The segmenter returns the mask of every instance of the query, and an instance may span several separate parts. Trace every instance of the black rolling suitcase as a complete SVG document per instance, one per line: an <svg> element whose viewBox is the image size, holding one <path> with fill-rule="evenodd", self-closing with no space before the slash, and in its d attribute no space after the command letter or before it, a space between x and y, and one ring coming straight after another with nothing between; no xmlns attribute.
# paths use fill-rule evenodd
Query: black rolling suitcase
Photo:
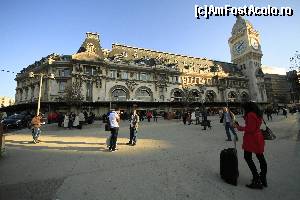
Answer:
<svg viewBox="0 0 300 200"><path fill-rule="evenodd" d="M236 142L234 138L234 144L235 148L231 148L223 149L220 154L220 173L221 177L224 181L228 183L236 186L237 184L237 180L239 175L238 166L238 160L236 146Z"/></svg>

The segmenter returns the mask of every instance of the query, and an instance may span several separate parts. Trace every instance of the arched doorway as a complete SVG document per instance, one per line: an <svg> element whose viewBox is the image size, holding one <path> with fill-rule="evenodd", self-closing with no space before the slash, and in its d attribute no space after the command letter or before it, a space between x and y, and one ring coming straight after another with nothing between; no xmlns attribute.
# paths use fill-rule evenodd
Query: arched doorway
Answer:
<svg viewBox="0 0 300 200"><path fill-rule="evenodd" d="M216 93L214 91L210 90L209 89L206 93L205 97L205 101L208 102L215 102L216 100Z"/></svg>

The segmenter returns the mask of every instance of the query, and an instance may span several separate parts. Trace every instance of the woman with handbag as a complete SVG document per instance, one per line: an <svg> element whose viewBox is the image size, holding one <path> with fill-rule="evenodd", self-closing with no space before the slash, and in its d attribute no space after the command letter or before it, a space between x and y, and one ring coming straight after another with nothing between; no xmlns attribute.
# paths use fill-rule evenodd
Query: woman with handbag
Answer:
<svg viewBox="0 0 300 200"><path fill-rule="evenodd" d="M245 114L244 117L245 122L245 126L240 126L237 122L234 126L240 131L244 132L242 149L244 149L244 157L250 169L253 176L252 182L246 186L253 189L262 189L263 187L267 187L267 182L266 178L267 170L267 164L264 155L264 150L265 142L262 134L260 129L261 123L262 125L263 114L256 103L252 102L247 102L242 105ZM252 159L252 153L255 153L258 160L259 160L261 172L259 174L256 167Z"/></svg>

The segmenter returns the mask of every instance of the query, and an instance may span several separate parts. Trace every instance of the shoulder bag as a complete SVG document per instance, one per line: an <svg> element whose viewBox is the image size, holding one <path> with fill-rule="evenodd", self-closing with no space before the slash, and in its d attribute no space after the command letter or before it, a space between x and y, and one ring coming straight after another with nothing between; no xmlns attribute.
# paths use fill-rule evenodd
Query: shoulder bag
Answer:
<svg viewBox="0 0 300 200"><path fill-rule="evenodd" d="M263 118L264 125L265 123L266 128L265 130L261 129L261 132L264 138L264 140L272 140L276 139L276 136L272 131L267 125L264 119Z"/></svg>

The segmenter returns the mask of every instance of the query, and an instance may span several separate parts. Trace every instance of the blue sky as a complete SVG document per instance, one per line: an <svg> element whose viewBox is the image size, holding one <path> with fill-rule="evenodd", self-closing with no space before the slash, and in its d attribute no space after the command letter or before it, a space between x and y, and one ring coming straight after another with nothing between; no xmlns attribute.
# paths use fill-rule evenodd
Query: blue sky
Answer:
<svg viewBox="0 0 300 200"><path fill-rule="evenodd" d="M144 48L199 57L205 57L216 60L230 62L230 53L228 43L232 27L235 21L235 17L213 17L208 20L203 19L197 20L194 16L194 5L208 5L223 6L227 4L234 6L254 5L259 6L291 6L295 12L293 17L246 17L260 33L263 55L262 64L288 69L290 65L289 60L296 50L300 51L300 2L296 0L258 0L254 1L244 0L197 0L151 0L147 1L137 0L102 0L42 0L0 0L0 7L0 69L18 72L23 68L52 53L65 54L72 54L77 51L84 39L86 32L96 32L100 34L101 44L103 48L111 49L111 43L119 43ZM1 84L0 88L0 96L9 96L14 97L16 84L14 80L15 74L0 71Z"/></svg>

